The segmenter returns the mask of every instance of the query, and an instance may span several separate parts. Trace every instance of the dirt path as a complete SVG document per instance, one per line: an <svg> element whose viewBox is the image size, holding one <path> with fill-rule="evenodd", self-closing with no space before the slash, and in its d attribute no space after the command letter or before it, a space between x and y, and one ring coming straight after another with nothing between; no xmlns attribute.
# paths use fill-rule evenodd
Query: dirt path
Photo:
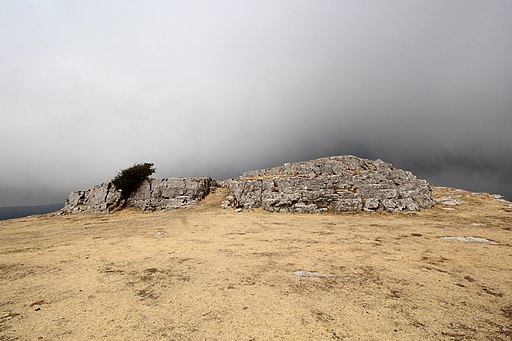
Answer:
<svg viewBox="0 0 512 341"><path fill-rule="evenodd" d="M307 215L245 211L240 213L217 208L224 194L218 191L193 208L171 212L144 213L131 210L108 215L54 216L46 215L0 222L0 340L351 340L433 340L446 339L511 340L512 333L512 208L488 195L447 189L436 189L436 197L451 196L463 202L460 206L439 206L416 213L356 213ZM461 241L439 239L446 236L469 236L486 238L497 244L466 243Z"/></svg>

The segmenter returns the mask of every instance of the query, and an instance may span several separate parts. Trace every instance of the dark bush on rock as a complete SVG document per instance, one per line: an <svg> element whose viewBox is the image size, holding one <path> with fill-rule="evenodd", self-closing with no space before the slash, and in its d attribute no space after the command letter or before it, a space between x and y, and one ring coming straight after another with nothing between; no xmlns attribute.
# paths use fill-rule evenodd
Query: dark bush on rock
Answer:
<svg viewBox="0 0 512 341"><path fill-rule="evenodd" d="M142 164L136 164L129 168L123 170L119 172L117 176L111 181L115 188L121 190L121 197L124 199L128 198L133 191L145 180L156 171L153 163L144 163Z"/></svg>

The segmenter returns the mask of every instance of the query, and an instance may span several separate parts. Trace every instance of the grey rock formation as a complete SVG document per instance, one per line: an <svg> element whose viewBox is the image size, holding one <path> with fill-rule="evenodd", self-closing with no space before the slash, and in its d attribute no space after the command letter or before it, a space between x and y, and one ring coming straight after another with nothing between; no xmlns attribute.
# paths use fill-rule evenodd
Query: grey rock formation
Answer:
<svg viewBox="0 0 512 341"><path fill-rule="evenodd" d="M390 211L413 210L430 207L434 205L431 188L425 180L419 180L410 172L395 168L391 165L380 160L373 161L348 155L325 158L309 161L285 164L284 166L246 172L239 178L224 181L222 185L229 189L230 193L221 206L228 208L252 208L261 207L266 210L274 212L308 212L336 211L383 210Z"/></svg>
<svg viewBox="0 0 512 341"><path fill-rule="evenodd" d="M285 164L284 166L246 172L241 177L222 181L220 185L228 188L230 193L222 204L224 208L234 208L238 210L259 207L272 212L304 212L382 210L390 211L413 210L434 206L431 188L425 180L419 180L410 172L395 168L391 165L380 160L373 161L352 156L337 156L309 161ZM121 193L109 182L98 185L85 191L72 192L66 202L62 213L107 213L126 206L146 210L170 210L195 204L209 193L218 184L212 178L169 178L167 179L147 179L125 200L121 199Z"/></svg>
<svg viewBox="0 0 512 341"><path fill-rule="evenodd" d="M216 184L215 180L208 178L188 178L149 179L142 182L139 188L132 193L126 200L121 200L121 192L115 189L113 185L109 182L103 183L85 191L72 192L69 196L62 211L64 213L107 213L118 209L124 206L133 207L143 210L170 210L189 206L204 198Z"/></svg>
<svg viewBox="0 0 512 341"><path fill-rule="evenodd" d="M107 212L119 206L121 202L121 192L114 189L114 186L109 182L97 185L90 189L83 191L72 192L69 196L65 203L65 205L61 212L68 213L102 213Z"/></svg>

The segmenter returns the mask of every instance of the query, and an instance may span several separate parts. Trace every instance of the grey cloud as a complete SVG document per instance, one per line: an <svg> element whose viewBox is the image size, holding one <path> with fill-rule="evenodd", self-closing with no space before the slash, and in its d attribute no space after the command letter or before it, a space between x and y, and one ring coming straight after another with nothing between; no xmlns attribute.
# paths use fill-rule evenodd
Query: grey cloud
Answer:
<svg viewBox="0 0 512 341"><path fill-rule="evenodd" d="M132 2L56 2L43 5L33 0L0 4L0 206L19 204L42 204L64 199L69 191L88 187L113 177L118 170L137 162L155 162L159 176L208 175L223 178L234 176L245 170L335 154L351 154L393 162L397 166L407 168L435 183L485 191L500 192L512 197L511 172L512 76L512 4L508 1L393 1L384 3L373 1L260 1L252 3L236 1Z"/></svg>

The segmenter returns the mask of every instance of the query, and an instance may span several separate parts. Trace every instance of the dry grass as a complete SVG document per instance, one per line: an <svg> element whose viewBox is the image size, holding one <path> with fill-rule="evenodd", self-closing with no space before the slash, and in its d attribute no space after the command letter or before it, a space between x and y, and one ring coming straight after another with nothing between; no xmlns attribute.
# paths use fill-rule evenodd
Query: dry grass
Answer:
<svg viewBox="0 0 512 341"><path fill-rule="evenodd" d="M238 213L217 208L225 193L221 191L210 195L196 207L174 212L143 213L131 210L108 215L84 215L56 217L45 215L0 222L0 340L342 340L413 340L466 339L510 340L512 336L512 223L511 208L486 194L475 194L448 189L436 189L436 196L459 195L463 204L450 212L441 206L415 213L278 214L255 210ZM466 236L483 237L496 241L497 246L439 240L443 236ZM336 277L297 277L293 272L301 270L332 274Z"/></svg>

